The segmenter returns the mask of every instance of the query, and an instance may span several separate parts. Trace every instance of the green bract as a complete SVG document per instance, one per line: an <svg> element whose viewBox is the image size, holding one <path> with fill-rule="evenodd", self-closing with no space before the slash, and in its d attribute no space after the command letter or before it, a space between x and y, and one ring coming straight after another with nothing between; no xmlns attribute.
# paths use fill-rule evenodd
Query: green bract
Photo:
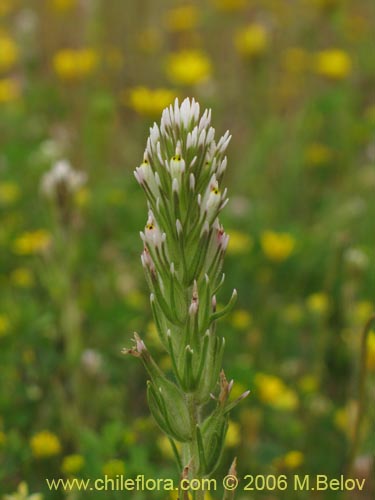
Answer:
<svg viewBox="0 0 375 500"><path fill-rule="evenodd" d="M135 347L126 351L142 359L151 379L148 385L148 400L152 414L163 431L173 440L186 443L182 459L197 474L208 475L216 468L223 447L227 428L228 410L237 402L226 404L232 384L228 384L223 373L220 378L220 393L216 407L205 419L202 415L204 407L217 392L225 341L216 334L215 321L230 310L237 296L235 289L227 306L218 312L216 306L216 295L224 281L222 265L229 238L217 218L228 201L222 182L227 163L225 152L232 136L227 131L216 143L215 131L211 126L211 111L207 110L200 116L200 105L194 100L185 99L180 106L177 98L175 103L163 111L160 126L155 123L151 129L142 163L135 171L135 177L144 190L148 201L148 218L141 236L144 246L141 258L151 292L150 301L159 336L172 361L175 383L167 379L156 365L139 336L135 334Z"/></svg>

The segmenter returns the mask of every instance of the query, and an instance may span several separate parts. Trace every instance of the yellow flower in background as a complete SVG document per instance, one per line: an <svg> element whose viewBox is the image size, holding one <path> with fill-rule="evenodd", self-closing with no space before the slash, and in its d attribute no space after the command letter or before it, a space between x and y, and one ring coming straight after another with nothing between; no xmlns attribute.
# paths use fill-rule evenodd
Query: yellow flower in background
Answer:
<svg viewBox="0 0 375 500"><path fill-rule="evenodd" d="M27 232L24 233L15 240L13 244L13 250L15 254L22 255L30 255L34 254L43 253L50 246L51 242L51 236L49 232L43 229Z"/></svg>
<svg viewBox="0 0 375 500"><path fill-rule="evenodd" d="M304 460L304 456L302 452L294 450L292 450L287 453L282 459L282 461L285 467L291 470L295 469L299 467L303 464Z"/></svg>
<svg viewBox="0 0 375 500"><path fill-rule="evenodd" d="M280 262L284 261L290 257L294 250L296 245L296 241L291 234L283 232L276 232L268 230L269 231L264 231L261 235L261 247L263 252L268 259L274 262Z"/></svg>
<svg viewBox="0 0 375 500"><path fill-rule="evenodd" d="M103 475L107 475L108 477L115 478L117 474L118 475L124 475L125 473L125 466L124 462L118 459L113 459L108 461L103 465L102 469Z"/></svg>
<svg viewBox="0 0 375 500"><path fill-rule="evenodd" d="M369 333L367 340L367 366L370 371L375 371L375 331L371 330Z"/></svg>
<svg viewBox="0 0 375 500"><path fill-rule="evenodd" d="M357 402L353 400L350 400L345 407L340 408L335 411L334 415L333 420L336 427L346 434L348 438L351 438L353 433L354 427L354 423L355 417L357 413Z"/></svg>
<svg viewBox="0 0 375 500"><path fill-rule="evenodd" d="M83 456L79 454L72 454L64 457L62 462L61 469L62 472L68 475L70 474L74 474L80 471L81 471L85 464L85 461Z"/></svg>
<svg viewBox="0 0 375 500"><path fill-rule="evenodd" d="M352 62L348 53L340 49L329 49L318 52L315 56L314 69L317 74L333 80L338 80L346 78L351 73L352 67Z"/></svg>
<svg viewBox="0 0 375 500"><path fill-rule="evenodd" d="M353 315L354 322L359 325L364 325L373 313L374 313L375 307L373 303L369 301L364 300L357 303L356 303L354 308Z"/></svg>
<svg viewBox="0 0 375 500"><path fill-rule="evenodd" d="M307 394L316 392L318 390L319 384L318 379L313 375L306 375L300 379L298 383L299 387L303 393Z"/></svg>
<svg viewBox="0 0 375 500"><path fill-rule="evenodd" d="M130 429L126 429L124 432L123 437L123 443L128 447L133 446L137 441L137 436L135 431Z"/></svg>
<svg viewBox="0 0 375 500"><path fill-rule="evenodd" d="M20 195L20 190L17 184L16 184L12 182L3 182L1 183L0 184L0 205L10 205L12 204L19 199Z"/></svg>
<svg viewBox="0 0 375 500"><path fill-rule="evenodd" d="M72 10L77 4L77 0L52 0L52 6L56 12L66 12Z"/></svg>
<svg viewBox="0 0 375 500"><path fill-rule="evenodd" d="M336 427L343 431L346 431L347 427L347 413L346 408L339 408L341 409L337 409L334 415L334 422Z"/></svg>
<svg viewBox="0 0 375 500"><path fill-rule="evenodd" d="M306 303L308 310L314 314L322 316L326 315L329 311L330 307L330 302L331 304L330 298L326 293L322 292L317 292L307 296Z"/></svg>
<svg viewBox="0 0 375 500"><path fill-rule="evenodd" d="M301 47L290 47L285 49L282 55L282 62L284 69L290 73L302 73L309 69L310 63L310 55Z"/></svg>
<svg viewBox="0 0 375 500"><path fill-rule="evenodd" d="M33 456L37 458L45 458L57 455L61 452L61 445L58 437L54 434L49 431L41 431L33 436L30 441L30 444Z"/></svg>
<svg viewBox="0 0 375 500"><path fill-rule="evenodd" d="M235 447L239 445L241 441L241 425L236 422L230 420L226 437L225 444L226 447Z"/></svg>
<svg viewBox="0 0 375 500"><path fill-rule="evenodd" d="M12 68L18 60L19 53L18 48L14 40L5 34L0 34L0 71L6 71Z"/></svg>
<svg viewBox="0 0 375 500"><path fill-rule="evenodd" d="M274 407L281 410L291 411L295 410L298 406L298 397L294 390L285 387L285 389L277 400L270 404Z"/></svg>
<svg viewBox="0 0 375 500"><path fill-rule="evenodd" d="M226 12L237 11L241 10L245 8L249 5L249 0L211 0L215 7L219 10Z"/></svg>
<svg viewBox="0 0 375 500"><path fill-rule="evenodd" d="M327 146L321 143L312 143L306 148L305 153L305 158L308 165L313 167L317 167L327 165L333 158L333 151Z"/></svg>
<svg viewBox="0 0 375 500"><path fill-rule="evenodd" d="M251 237L246 233L234 230L228 230L229 238L229 242L227 250L228 255L232 255L247 254L251 249L253 245L253 241Z"/></svg>
<svg viewBox="0 0 375 500"><path fill-rule="evenodd" d="M21 95L20 86L17 80L13 78L4 78L0 80L0 104L5 103L13 102L18 100Z"/></svg>
<svg viewBox="0 0 375 500"><path fill-rule="evenodd" d="M231 314L230 321L232 325L236 328L240 330L245 330L250 327L250 326L252 322L252 317L250 313L246 310L241 309L237 309Z"/></svg>
<svg viewBox="0 0 375 500"><path fill-rule="evenodd" d="M262 373L258 373L255 377L255 383L259 399L264 403L278 409L287 410L294 410L298 405L298 398L295 392L287 387L281 379L275 376Z"/></svg>
<svg viewBox="0 0 375 500"><path fill-rule="evenodd" d="M75 204L79 207L83 207L87 205L89 203L91 196L90 190L86 187L82 187L75 192L74 191L73 199Z"/></svg>
<svg viewBox="0 0 375 500"><path fill-rule="evenodd" d="M164 108L171 104L174 100L176 96L175 91L164 88L151 89L143 86L138 86L123 93L123 102L140 115L153 117L158 115L162 112Z"/></svg>
<svg viewBox="0 0 375 500"><path fill-rule="evenodd" d="M8 334L10 330L10 322L8 318L5 314L1 314L0 312L0 337L4 336Z"/></svg>
<svg viewBox="0 0 375 500"><path fill-rule="evenodd" d="M2 431L0 431L0 447L4 445L6 440L6 436L4 432Z"/></svg>
<svg viewBox="0 0 375 500"><path fill-rule="evenodd" d="M248 387L241 383L236 382L233 386L233 387L230 394L232 400L233 399L234 400L241 396L242 394L248 390Z"/></svg>
<svg viewBox="0 0 375 500"><path fill-rule="evenodd" d="M163 435L159 437L158 438L156 442L157 446L163 457L164 457L170 460L174 459L174 453L169 440L167 436Z"/></svg>
<svg viewBox="0 0 375 500"><path fill-rule="evenodd" d="M171 500L180 500L180 498L181 498L178 490L174 490L169 493L169 495L168 499ZM183 492L186 493L186 497L185 500L192 500L192 496L187 492ZM212 497L207 493L209 492L205 492L205 499L208 500L212 500Z"/></svg>
<svg viewBox="0 0 375 500"><path fill-rule="evenodd" d="M164 20L165 22L165 26L168 30L172 32L187 31L195 29L198 23L199 19L199 12L198 8L194 5L189 4L170 9L166 12Z"/></svg>
<svg viewBox="0 0 375 500"><path fill-rule="evenodd" d="M136 289L133 289L126 293L125 297L125 301L128 306L137 310L142 311L143 311L147 303L145 296L141 291Z"/></svg>
<svg viewBox="0 0 375 500"><path fill-rule="evenodd" d="M268 32L264 26L260 24L254 23L241 30L236 34L235 39L235 45L237 50L242 56L251 58L255 58L260 56L265 53L268 48L269 42L269 36Z"/></svg>
<svg viewBox="0 0 375 500"><path fill-rule="evenodd" d="M63 80L70 81L82 80L92 75L98 67L99 61L98 53L94 49L88 48L84 48L82 49L63 49L56 53L53 58L53 67L58 77Z"/></svg>
<svg viewBox="0 0 375 500"><path fill-rule="evenodd" d="M167 75L171 82L178 85L196 85L208 80L212 73L212 65L211 61L206 54L198 50L184 50L172 53L167 57L166 68Z"/></svg>
<svg viewBox="0 0 375 500"><path fill-rule="evenodd" d="M34 276L30 269L24 267L20 267L12 271L10 275L10 281L14 286L22 288L28 288L33 286L34 284Z"/></svg>

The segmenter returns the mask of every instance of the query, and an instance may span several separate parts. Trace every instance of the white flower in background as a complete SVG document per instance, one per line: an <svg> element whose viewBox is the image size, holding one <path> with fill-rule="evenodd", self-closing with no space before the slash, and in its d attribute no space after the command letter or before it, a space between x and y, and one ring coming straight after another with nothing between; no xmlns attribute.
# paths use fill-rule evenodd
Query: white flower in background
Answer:
<svg viewBox="0 0 375 500"><path fill-rule="evenodd" d="M85 173L74 170L70 163L66 160L61 160L56 162L50 170L43 175L41 182L41 191L49 198L54 198L57 196L73 194L81 188L87 182L87 176Z"/></svg>
<svg viewBox="0 0 375 500"><path fill-rule="evenodd" d="M103 361L101 354L97 351L93 349L87 349L82 352L81 361L82 365L87 373L90 375L96 375L101 372Z"/></svg>
<svg viewBox="0 0 375 500"><path fill-rule="evenodd" d="M344 255L345 260L349 267L353 269L353 270L362 271L367 269L369 265L369 258L366 253L362 250L358 248L348 248Z"/></svg>
<svg viewBox="0 0 375 500"><path fill-rule="evenodd" d="M40 143L39 148L33 153L32 158L33 162L38 163L38 162L45 163L51 163L56 161L63 156L63 148L60 143L53 139L47 139Z"/></svg>
<svg viewBox="0 0 375 500"><path fill-rule="evenodd" d="M19 35L21 36L28 37L35 34L37 28L39 23L39 18L35 11L29 8L25 8L20 11L17 16L15 20L15 25Z"/></svg>

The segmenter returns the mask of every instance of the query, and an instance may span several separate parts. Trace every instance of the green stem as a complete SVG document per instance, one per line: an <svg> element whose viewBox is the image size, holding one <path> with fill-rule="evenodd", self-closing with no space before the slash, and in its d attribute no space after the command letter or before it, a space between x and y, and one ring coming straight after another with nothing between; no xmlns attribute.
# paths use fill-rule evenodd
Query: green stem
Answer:
<svg viewBox="0 0 375 500"><path fill-rule="evenodd" d="M82 317L75 285L76 251L75 240L69 226L59 225L56 235L57 249L53 265L60 284L59 294L55 296L56 306L59 316L59 325L60 333L64 341L64 366L65 370L59 382L60 386L59 397L62 408L61 415L70 438L75 442L78 438L77 429L82 429L83 424L82 405L82 400L84 392L80 361L82 350ZM53 297L55 283L51 281L49 285L51 294Z"/></svg>
<svg viewBox="0 0 375 500"><path fill-rule="evenodd" d="M199 457L197 439L197 433L196 428L200 421L200 409L199 405L195 399L194 394L186 393L186 398L189 410L193 438L189 446L190 464L190 472L189 476L190 480L192 479L201 480L204 478L199 473ZM204 490L193 491L193 500L205 500L205 494Z"/></svg>
<svg viewBox="0 0 375 500"><path fill-rule="evenodd" d="M366 397L367 360L367 339L372 325L375 320L375 314L373 314L366 323L363 330L361 341L360 368L358 386L358 405L353 437L349 452L347 466L347 473L349 478L353 469L354 461L357 455L360 444L361 429L363 418L365 413Z"/></svg>

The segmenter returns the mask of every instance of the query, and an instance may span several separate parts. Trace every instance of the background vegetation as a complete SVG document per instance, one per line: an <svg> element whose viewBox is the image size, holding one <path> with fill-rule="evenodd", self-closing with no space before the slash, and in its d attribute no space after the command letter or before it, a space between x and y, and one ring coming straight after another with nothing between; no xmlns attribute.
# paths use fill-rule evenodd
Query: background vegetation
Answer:
<svg viewBox="0 0 375 500"><path fill-rule="evenodd" d="M227 180L231 198L223 221L231 237L225 269L227 277L223 300L235 286L239 292L238 308L219 326L227 339L226 374L235 380L235 393L251 388L251 396L233 412L222 469L216 475L222 478L235 454L239 460L239 473L341 475L350 446L356 409L361 330L374 309L375 115L374 1L368 0L212 0L200 1L0 0L0 358L0 494L14 492L23 480L32 492L43 492L46 498L98 498L98 492L47 492L45 477L93 477L144 474L149 477L177 477L169 447L149 415L145 399L145 374L140 364L120 355L135 329L143 334L163 366L169 365L155 334L139 255L142 245L137 233L145 224L145 202L131 171L141 162L149 126L175 97L195 96L203 107L211 107L217 132L232 131ZM67 158L76 169L87 173L87 184L74 194L68 220L62 220L54 204L40 193L40 178L59 160ZM369 476L375 447L374 406L370 404L363 422L360 452L354 471L357 477ZM368 336L368 399L374 401L375 331ZM258 492L253 498L282 499L311 499L310 493ZM344 498L342 493L324 492L316 499ZM124 492L106 492L106 498L123 499ZM370 485L361 498L373 498ZM150 498L150 494L133 494L134 499Z"/></svg>

